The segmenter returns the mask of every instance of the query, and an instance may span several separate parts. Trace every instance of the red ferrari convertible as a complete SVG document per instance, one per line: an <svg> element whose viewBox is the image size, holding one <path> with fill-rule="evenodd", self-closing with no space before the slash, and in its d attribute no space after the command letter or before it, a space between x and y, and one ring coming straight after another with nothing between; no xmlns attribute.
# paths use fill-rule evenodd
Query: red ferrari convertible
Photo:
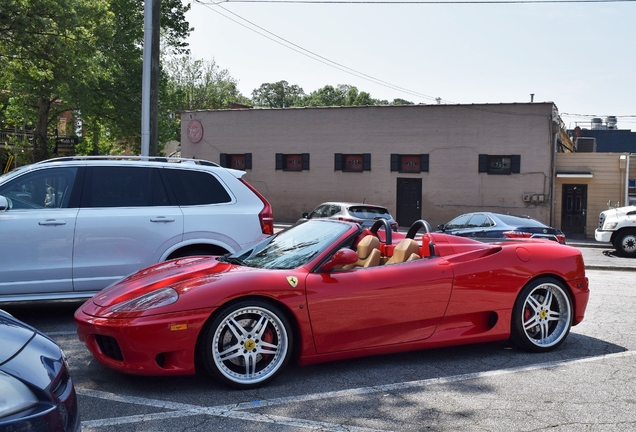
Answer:
<svg viewBox="0 0 636 432"><path fill-rule="evenodd" d="M589 294L582 256L577 249L546 240L519 240L487 243L431 231L427 222L418 220L406 234L392 232L381 220L368 230L354 223L326 220L310 220L233 255L181 258L148 267L107 288L82 305L75 314L79 338L101 364L125 373L152 375L195 374L195 364L202 365L221 382L241 389L259 386L277 376L292 357L301 364L427 348L510 339L523 349L543 353L563 343L572 326L582 322Z"/></svg>

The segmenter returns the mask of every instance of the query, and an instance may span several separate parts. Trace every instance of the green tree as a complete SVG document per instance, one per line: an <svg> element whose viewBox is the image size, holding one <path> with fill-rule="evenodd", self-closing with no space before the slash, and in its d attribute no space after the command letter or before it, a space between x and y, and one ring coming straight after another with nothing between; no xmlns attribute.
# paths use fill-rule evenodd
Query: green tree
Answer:
<svg viewBox="0 0 636 432"><path fill-rule="evenodd" d="M90 92L90 105L85 103L81 115L86 130L94 144L90 147L92 152L101 151L105 148L112 152L140 153L142 84L144 0L108 0L114 17L112 38L101 41L100 51L104 53L103 74L96 85L90 88L81 89L83 93ZM185 14L190 8L189 4L185 5L179 0L161 0L161 39L164 51L176 54L187 52L187 45L184 41L192 30L185 19ZM170 105L165 103L167 88L164 73L161 73L159 87L159 145L164 140L174 136L174 120L170 115Z"/></svg>
<svg viewBox="0 0 636 432"><path fill-rule="evenodd" d="M291 85L285 80L274 83L264 83L257 89L253 90L252 95L252 100L255 106L274 108L280 108L298 106L302 106L302 99L305 94L302 88L297 85Z"/></svg>
<svg viewBox="0 0 636 432"><path fill-rule="evenodd" d="M49 128L55 126L54 121L58 112L75 108L71 88L78 82L89 84L95 74L98 61L97 41L110 31L109 23L112 17L104 0L33 0L28 1L4 1L0 13L0 55L3 59L2 68L4 90L10 95L6 116L9 121L20 123L26 122L34 125L33 148L33 161L49 158L51 148L47 138Z"/></svg>
<svg viewBox="0 0 636 432"><path fill-rule="evenodd" d="M302 103L305 106L342 106L346 105L346 91L343 91L341 84L336 88L330 85L327 85L313 92L303 98Z"/></svg>
<svg viewBox="0 0 636 432"><path fill-rule="evenodd" d="M85 131L101 131L105 128L112 141L138 152L141 120L141 85L143 46L143 0L2 0L0 12L0 81L2 88L10 97L3 115L7 122L32 124L34 129L33 160L41 160L49 157L52 146L47 137L55 127L60 112L71 110L75 112ZM161 24L163 40L174 52L184 52L186 45L184 41L191 30L185 19L185 12L190 8L179 0L161 0ZM99 150L99 145L92 145L91 151Z"/></svg>
<svg viewBox="0 0 636 432"><path fill-rule="evenodd" d="M385 100L379 100L371 97L370 93L358 90L355 86L344 84L340 84L335 87L327 85L313 92L306 96L300 101L300 105L305 106L353 106L376 105L389 105L389 102ZM398 104L395 101L403 101L399 103L411 103L400 99L396 99L393 104Z"/></svg>
<svg viewBox="0 0 636 432"><path fill-rule="evenodd" d="M168 99L172 105L173 111L205 109L227 109L231 103L249 104L250 100L243 96L238 89L238 81L232 77L227 69L221 69L214 60L208 61L194 58L188 54L179 56L173 56L164 60L164 68L166 80L166 90Z"/></svg>
<svg viewBox="0 0 636 432"><path fill-rule="evenodd" d="M210 109L228 109L232 103L244 105L251 105L251 101L240 93L238 89L238 81L232 77L227 69L221 69L214 60L208 61L193 58L190 54L174 55L164 52L162 61L164 74L161 84L161 96L159 100L159 134L161 142L166 142L178 138L180 131L180 118L174 113L185 110Z"/></svg>
<svg viewBox="0 0 636 432"><path fill-rule="evenodd" d="M404 99L399 98L395 98L391 103L391 105L413 105L414 103L410 101L408 101Z"/></svg>

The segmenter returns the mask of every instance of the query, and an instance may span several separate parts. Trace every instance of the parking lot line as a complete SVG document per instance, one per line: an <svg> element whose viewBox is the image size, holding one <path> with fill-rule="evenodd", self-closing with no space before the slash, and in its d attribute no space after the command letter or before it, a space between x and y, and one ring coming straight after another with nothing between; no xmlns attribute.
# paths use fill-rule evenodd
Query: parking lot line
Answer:
<svg viewBox="0 0 636 432"><path fill-rule="evenodd" d="M170 418L176 418L197 415L209 415L256 422L280 424L298 428L334 431L378 431L374 429L346 426L331 423L261 414L247 412L251 409L337 398L341 398L424 387L503 375L538 370L615 358L628 357L636 355L636 351L626 351L618 353L568 360L541 363L525 366L444 377L343 390L253 401L237 404L208 407L133 396L128 396L84 388L76 388L77 393L84 396L119 402L172 410L167 412L85 421L81 422L84 429L145 422Z"/></svg>

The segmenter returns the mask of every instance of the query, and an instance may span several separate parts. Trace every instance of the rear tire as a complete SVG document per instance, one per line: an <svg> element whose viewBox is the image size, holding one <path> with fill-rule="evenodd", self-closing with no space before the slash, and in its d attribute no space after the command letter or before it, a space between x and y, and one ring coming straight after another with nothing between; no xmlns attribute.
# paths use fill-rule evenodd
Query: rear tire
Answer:
<svg viewBox="0 0 636 432"><path fill-rule="evenodd" d="M512 316L511 340L522 349L533 352L548 352L561 344L569 333L571 327L573 314L573 305L569 291L562 283L552 278L544 277L533 281L522 289L515 303Z"/></svg>

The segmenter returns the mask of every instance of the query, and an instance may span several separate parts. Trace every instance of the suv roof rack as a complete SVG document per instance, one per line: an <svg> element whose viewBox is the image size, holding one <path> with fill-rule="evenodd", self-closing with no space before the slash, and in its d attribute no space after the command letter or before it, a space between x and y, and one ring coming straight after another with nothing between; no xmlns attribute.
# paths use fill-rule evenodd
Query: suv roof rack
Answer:
<svg viewBox="0 0 636 432"><path fill-rule="evenodd" d="M36 164L52 162L59 162L79 160L130 160L158 162L185 163L194 163L199 165L220 167L219 164L209 161L201 159L197 159L176 157L154 156L109 155L93 156L67 156L45 160L45 161L36 162Z"/></svg>

